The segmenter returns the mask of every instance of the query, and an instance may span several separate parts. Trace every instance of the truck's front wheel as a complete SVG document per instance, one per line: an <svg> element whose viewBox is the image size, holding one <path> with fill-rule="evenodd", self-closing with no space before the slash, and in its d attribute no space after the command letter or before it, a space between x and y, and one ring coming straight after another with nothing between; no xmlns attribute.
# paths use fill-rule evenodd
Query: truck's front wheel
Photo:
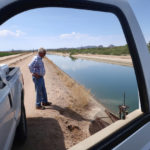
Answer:
<svg viewBox="0 0 150 150"><path fill-rule="evenodd" d="M22 101L21 110L21 116L19 124L16 131L16 136L18 142L19 140L19 143L24 143L27 137L27 128L26 117L25 108L23 103Z"/></svg>

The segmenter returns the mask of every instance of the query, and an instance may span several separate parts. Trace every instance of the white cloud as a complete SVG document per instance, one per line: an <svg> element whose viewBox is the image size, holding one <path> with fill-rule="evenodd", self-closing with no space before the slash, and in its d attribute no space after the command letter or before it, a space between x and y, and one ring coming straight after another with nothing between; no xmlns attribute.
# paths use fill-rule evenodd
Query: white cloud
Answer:
<svg viewBox="0 0 150 150"><path fill-rule="evenodd" d="M87 34L77 33L75 32L71 32L73 33L68 33L59 35L60 41L59 39L60 44L62 42L67 46L65 47L69 46L74 47L79 46L96 45L100 45L107 46L111 44L118 45L122 45L126 44L125 37L122 35L105 35L95 36Z"/></svg>
<svg viewBox="0 0 150 150"><path fill-rule="evenodd" d="M15 32L5 29L1 30L0 31L0 37L11 37L9 36L15 37L19 37L23 35L25 35L25 33L19 30L16 30Z"/></svg>
<svg viewBox="0 0 150 150"><path fill-rule="evenodd" d="M84 34L73 32L72 33L62 34L59 36L61 39L67 39L65 38L69 39L67 38L73 39L71 38L78 39L79 39L85 36L87 36L87 34Z"/></svg>

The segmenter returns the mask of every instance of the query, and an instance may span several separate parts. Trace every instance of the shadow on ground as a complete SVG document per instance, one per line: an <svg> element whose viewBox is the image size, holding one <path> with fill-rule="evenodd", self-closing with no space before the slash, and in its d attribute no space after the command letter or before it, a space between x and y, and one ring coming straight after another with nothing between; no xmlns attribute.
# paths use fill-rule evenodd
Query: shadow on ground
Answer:
<svg viewBox="0 0 150 150"><path fill-rule="evenodd" d="M49 118L45 118L40 117L36 118L29 118L27 119L28 131L28 137L26 142L22 145L17 144L17 142L14 142L12 149L13 150L66 150L64 142L64 138L63 133L59 124L55 119Z"/></svg>
<svg viewBox="0 0 150 150"><path fill-rule="evenodd" d="M79 114L76 112L72 110L67 107L63 108L59 106L55 105L53 105L52 104L51 109L59 111L60 114L66 117L70 118L74 120L81 121L90 121L91 123L92 120L87 119L83 117Z"/></svg>
<svg viewBox="0 0 150 150"><path fill-rule="evenodd" d="M102 118L97 118L93 121L91 123L89 127L89 131L91 135L92 135L101 130L109 125L108 123L101 119L105 118L107 117L100 117Z"/></svg>

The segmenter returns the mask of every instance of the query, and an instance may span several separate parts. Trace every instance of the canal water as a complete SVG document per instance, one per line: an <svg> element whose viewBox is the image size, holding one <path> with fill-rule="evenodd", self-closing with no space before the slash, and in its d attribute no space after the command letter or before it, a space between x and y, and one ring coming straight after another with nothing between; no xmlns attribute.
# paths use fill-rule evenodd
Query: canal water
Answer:
<svg viewBox="0 0 150 150"><path fill-rule="evenodd" d="M126 105L130 106L129 107L129 112L131 112L136 109L138 108L138 93L137 84L134 71L132 67L130 67L118 65L106 63L93 61L94 60L77 59L73 59L73 58L55 55L47 55L47 57L61 69L79 83L83 85L88 89L90 89L91 92L97 100L111 111L117 115L119 110L118 109L118 105L124 104L123 103L123 94L125 91L125 99Z"/></svg>

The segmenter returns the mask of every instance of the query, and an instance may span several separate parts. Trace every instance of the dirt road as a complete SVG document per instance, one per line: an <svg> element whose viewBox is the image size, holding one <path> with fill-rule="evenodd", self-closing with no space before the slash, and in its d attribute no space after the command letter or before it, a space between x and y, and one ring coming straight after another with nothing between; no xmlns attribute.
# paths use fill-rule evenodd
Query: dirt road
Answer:
<svg viewBox="0 0 150 150"><path fill-rule="evenodd" d="M34 86L31 75L28 68L28 64L32 61L33 54L26 57L17 61L17 63L12 63L11 66L19 66L23 75L24 79L25 99L25 104L27 120L28 130L28 136L27 140L23 146L20 146L14 143L12 150L65 150L78 143L89 136L97 131L97 127L92 125L93 121L95 115L99 112L101 112L100 115L106 120L103 120L105 126L112 122L105 112L104 107L96 103L91 97L89 92L85 90L85 88L78 84L68 76L61 71L53 64L47 59L44 59L44 62L46 70L45 80L48 97L48 101L52 102L54 104L48 107L44 110L35 110L35 91Z"/></svg>

